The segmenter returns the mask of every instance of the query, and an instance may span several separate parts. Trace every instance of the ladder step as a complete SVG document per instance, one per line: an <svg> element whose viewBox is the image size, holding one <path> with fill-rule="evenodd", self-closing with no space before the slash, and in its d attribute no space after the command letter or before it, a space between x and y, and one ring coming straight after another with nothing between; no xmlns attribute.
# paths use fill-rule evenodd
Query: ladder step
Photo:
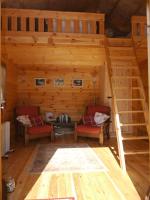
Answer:
<svg viewBox="0 0 150 200"><path fill-rule="evenodd" d="M128 126L146 126L148 124L146 123L129 123L125 124L121 123L120 124L121 127Z"/></svg>
<svg viewBox="0 0 150 200"><path fill-rule="evenodd" d="M113 88L116 90L128 89L129 91L129 89L134 90L140 90L142 88L140 87L136 87L124 86L120 87L122 86L118 86Z"/></svg>
<svg viewBox="0 0 150 200"><path fill-rule="evenodd" d="M127 61L125 62L130 61L135 61L135 56L134 55L132 56L133 55L129 56L130 55L124 56L118 56L120 57L116 56L110 54L109 56L112 61L113 59L119 61Z"/></svg>
<svg viewBox="0 0 150 200"><path fill-rule="evenodd" d="M120 111L117 113L121 114L125 114L128 113L126 114L131 113L144 113L146 111L140 110L131 110L129 111Z"/></svg>
<svg viewBox="0 0 150 200"><path fill-rule="evenodd" d="M148 140L150 138L147 136L122 136L122 140Z"/></svg>
<svg viewBox="0 0 150 200"><path fill-rule="evenodd" d="M118 76L112 75L112 78L119 79L119 78L128 79L139 79L139 76L123 76L125 75L121 76Z"/></svg>
<svg viewBox="0 0 150 200"><path fill-rule="evenodd" d="M145 99L143 98L133 98L129 99L125 98L118 98L115 100L120 101L141 101Z"/></svg>
<svg viewBox="0 0 150 200"><path fill-rule="evenodd" d="M129 155L142 154L149 154L149 153L148 149L147 151L130 151L124 152L124 155Z"/></svg>
<svg viewBox="0 0 150 200"><path fill-rule="evenodd" d="M119 69L117 68L121 69L125 69L123 70L130 69L137 69L136 65L134 68L133 66L131 67L132 66L120 65L121 66L117 65L119 66L114 65L113 67L113 64L111 68L113 69L115 68Z"/></svg>

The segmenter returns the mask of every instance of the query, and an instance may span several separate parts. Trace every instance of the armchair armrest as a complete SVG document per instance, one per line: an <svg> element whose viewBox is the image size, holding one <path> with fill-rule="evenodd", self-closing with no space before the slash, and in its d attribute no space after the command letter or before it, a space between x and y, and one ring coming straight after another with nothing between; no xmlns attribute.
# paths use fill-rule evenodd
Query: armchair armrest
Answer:
<svg viewBox="0 0 150 200"><path fill-rule="evenodd" d="M110 122L110 118L108 119L104 122L98 125L100 126L97 127L101 127L103 129L104 135L106 134L108 140L110 138L109 131Z"/></svg>

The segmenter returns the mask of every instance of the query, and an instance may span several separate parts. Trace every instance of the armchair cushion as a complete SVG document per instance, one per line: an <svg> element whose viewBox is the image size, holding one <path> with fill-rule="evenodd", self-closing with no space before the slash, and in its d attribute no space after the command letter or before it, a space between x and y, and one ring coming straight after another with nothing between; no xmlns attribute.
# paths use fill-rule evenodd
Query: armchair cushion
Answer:
<svg viewBox="0 0 150 200"><path fill-rule="evenodd" d="M90 115L84 115L82 118L83 124L85 125L96 126L96 124L94 120L94 116Z"/></svg>
<svg viewBox="0 0 150 200"><path fill-rule="evenodd" d="M30 120L28 116L29 115L21 115L17 117L16 120L17 120L22 123L22 124L27 126L32 127L31 121Z"/></svg>
<svg viewBox="0 0 150 200"><path fill-rule="evenodd" d="M44 126L33 127L29 127L27 133L32 135L49 133L53 131L53 126L51 125L42 125Z"/></svg>
<svg viewBox="0 0 150 200"><path fill-rule="evenodd" d="M39 116L32 117L30 118L32 126L39 127L39 126L43 126L44 124L44 120L43 122L42 116L38 115Z"/></svg>
<svg viewBox="0 0 150 200"><path fill-rule="evenodd" d="M111 117L103 113L96 112L94 116L94 120L97 126L99 126L110 118Z"/></svg>
<svg viewBox="0 0 150 200"><path fill-rule="evenodd" d="M86 114L89 115L93 115L94 116L96 112L108 114L106 115L110 115L110 108L108 106L94 105L90 105L87 107L87 111Z"/></svg>
<svg viewBox="0 0 150 200"><path fill-rule="evenodd" d="M89 133L94 136L94 135L98 135L100 131L100 127L95 127L88 125L79 125L77 126L75 131L79 133L85 134L86 137L86 134L90 134Z"/></svg>

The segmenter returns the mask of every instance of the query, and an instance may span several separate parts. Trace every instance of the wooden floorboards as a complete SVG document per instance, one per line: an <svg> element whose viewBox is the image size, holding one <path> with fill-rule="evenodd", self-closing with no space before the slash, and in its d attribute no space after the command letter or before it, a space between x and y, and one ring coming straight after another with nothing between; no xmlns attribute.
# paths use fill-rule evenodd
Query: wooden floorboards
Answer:
<svg viewBox="0 0 150 200"><path fill-rule="evenodd" d="M16 180L17 186L15 192L9 195L9 199L17 200L28 199L43 199L43 197L54 197L75 196L79 200L96 200L103 199L101 200L110 199L132 199L130 200L138 199L136 192L133 187L129 180L128 176L125 176L121 173L117 163L113 158L111 152L110 154L109 149L111 150L117 160L118 160L118 156L115 139L105 140L103 148L99 148L98 140L94 139L84 138L79 138L79 143L88 143L94 150L108 168L109 169L107 173L92 173L81 174L75 173L58 174L36 175L29 175L24 168L26 166L30 163L30 159L29 159L34 151L36 145L40 143L49 143L50 141L46 138L38 140L31 141L29 145L25 147L21 138L18 141L14 142L12 146L15 148L15 152L11 154L8 159L3 160L3 176L7 178L7 177L11 176ZM136 155L131 156L126 156L128 175L129 173L130 178L141 198L143 199L150 184L148 162L148 155ZM74 135L68 134L65 135L57 136L56 137L55 143L61 144L68 143L74 143L73 136Z"/></svg>

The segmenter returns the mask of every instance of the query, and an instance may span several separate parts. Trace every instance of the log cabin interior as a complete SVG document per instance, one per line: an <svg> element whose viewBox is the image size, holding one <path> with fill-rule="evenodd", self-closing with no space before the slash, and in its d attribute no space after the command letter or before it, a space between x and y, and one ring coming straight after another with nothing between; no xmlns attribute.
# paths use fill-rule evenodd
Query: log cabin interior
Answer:
<svg viewBox="0 0 150 200"><path fill-rule="evenodd" d="M35 1L23 0L2 0L1 5L1 105L1 154L2 158L1 173L1 199L21 200L42 199L90 200L121 199L145 199L150 185L149 154L149 115L150 91L149 86L150 70L150 1L136 0L132 1L120 0L82 0L78 1L72 0L39 0ZM32 138L25 145L25 140L29 135L31 127L18 126L18 121L16 110L23 107L30 107L30 114L32 107L40 108L40 114L45 124L38 124L36 130L43 126L50 126L49 135L44 137ZM93 138L86 134L78 134L80 126L86 126L84 115L89 106L100 106L110 108L110 116L108 124L109 134L107 136L104 123L98 126L98 137ZM14 191L10 192L9 184L13 179L16 185ZM46 113L52 117L51 121L45 121ZM61 121L62 113L66 120L64 125ZM92 129L96 125L87 124ZM4 151L9 151L7 159ZM77 124L82 119L83 125Z"/></svg>

